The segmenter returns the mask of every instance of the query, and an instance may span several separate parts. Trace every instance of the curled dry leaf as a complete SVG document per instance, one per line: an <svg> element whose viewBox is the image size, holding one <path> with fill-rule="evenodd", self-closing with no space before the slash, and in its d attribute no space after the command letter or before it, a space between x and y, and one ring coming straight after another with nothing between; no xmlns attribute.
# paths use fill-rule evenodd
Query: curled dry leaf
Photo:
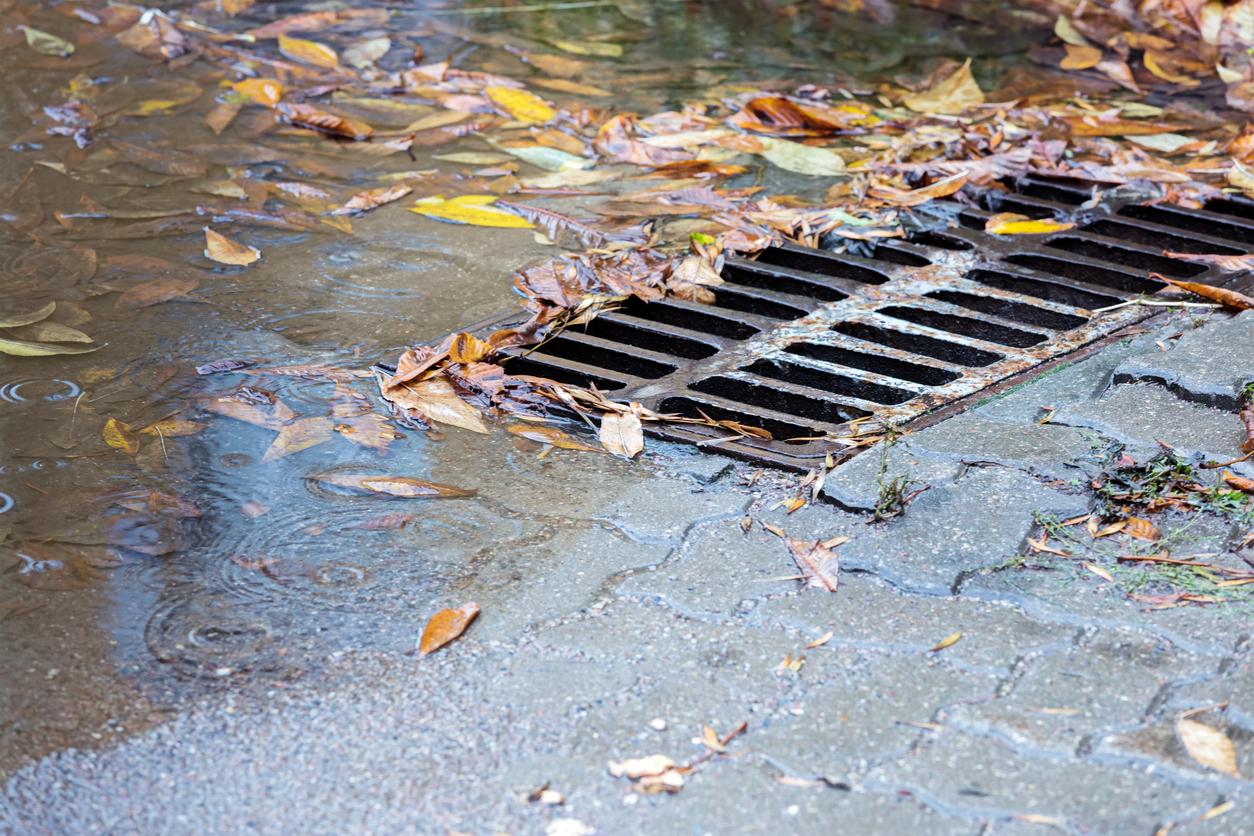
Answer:
<svg viewBox="0 0 1254 836"><path fill-rule="evenodd" d="M364 213L406 196L413 191L409 186L402 184L368 190L358 193L352 197L341 207L332 212L336 215Z"/></svg>
<svg viewBox="0 0 1254 836"><path fill-rule="evenodd" d="M204 227L204 231L206 244L204 254L207 258L219 263L237 266L247 266L257 261L261 256L261 252L255 248L237 242L215 231L208 227Z"/></svg>
<svg viewBox="0 0 1254 836"><path fill-rule="evenodd" d="M321 110L308 104L294 104L286 102L281 102L274 107L287 121L294 125L311 129L335 136L360 141L368 140L374 133L373 128L367 123Z"/></svg>
<svg viewBox="0 0 1254 836"><path fill-rule="evenodd" d="M1241 476L1230 471L1224 471L1222 477L1225 483L1234 489L1242 491L1246 493L1254 494L1254 479Z"/></svg>
<svg viewBox="0 0 1254 836"><path fill-rule="evenodd" d="M1176 721L1176 730L1188 754L1200 764L1235 778L1241 778L1237 765L1235 748L1231 740L1222 732L1202 723L1186 718L1181 718Z"/></svg>
<svg viewBox="0 0 1254 836"><path fill-rule="evenodd" d="M644 445L642 427L639 417L632 413L622 413L610 412L603 415L599 435L599 439L603 447L611 453L628 458L633 458L643 450Z"/></svg>
<svg viewBox="0 0 1254 836"><path fill-rule="evenodd" d="M111 447L122 451L130 455L136 455L140 448L140 441L128 424L111 417L106 422L102 430L102 436L106 444Z"/></svg>
<svg viewBox="0 0 1254 836"><path fill-rule="evenodd" d="M401 498L460 498L473 496L475 491L427 481L413 477L399 476L348 474L343 473L321 473L305 477L320 483L357 491L367 494L378 494Z"/></svg>
<svg viewBox="0 0 1254 836"><path fill-rule="evenodd" d="M1033 235L1046 234L1073 229L1076 224L1052 219L1032 219L1020 214L1012 213L999 213L987 218L985 226L986 231L1000 235L1013 235L1028 234Z"/></svg>
<svg viewBox="0 0 1254 836"><path fill-rule="evenodd" d="M440 610L426 624L419 643L419 657L425 656L446 645L461 636L480 611L479 604L472 602L468 602L456 608Z"/></svg>
<svg viewBox="0 0 1254 836"><path fill-rule="evenodd" d="M824 546L820 540L810 541L790 537L786 537L785 542L788 547L794 561L802 573L806 581L806 586L824 589L829 592L837 592L838 586L839 561L835 551Z"/></svg>

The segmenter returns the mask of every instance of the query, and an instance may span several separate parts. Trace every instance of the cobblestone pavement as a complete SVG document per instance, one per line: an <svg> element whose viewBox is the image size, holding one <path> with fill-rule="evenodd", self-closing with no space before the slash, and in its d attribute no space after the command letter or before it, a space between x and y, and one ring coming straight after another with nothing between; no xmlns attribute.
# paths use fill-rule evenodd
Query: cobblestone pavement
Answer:
<svg viewBox="0 0 1254 836"><path fill-rule="evenodd" d="M552 478L570 480L565 524L492 553L457 597L483 603L483 614L461 641L422 661L396 653L332 653L321 685L212 696L167 723L101 751L61 751L12 774L0 798L0 829L9 832L147 832L794 833L1156 833L1254 833L1254 785L1197 764L1178 739L1175 722L1185 711L1234 742L1240 775L1254 777L1254 644L1249 597L1157 610L1127 593L1155 589L1154 569L1111 566L1112 582L1085 568L1083 561L1030 551L1041 513L1061 520L1088 512L1093 498L1086 486L1115 448L1142 462L1167 443L1192 460L1240 457L1236 398L1254 376L1254 313L1202 325L1180 318L898 441L884 458L867 452L829 474L826 502L787 515L775 506L797 480L681 450L666 450L635 466L629 491L610 495L569 455ZM1250 519L1234 514L1162 524L1173 552L1240 562ZM786 548L757 522L771 522L799 538L850 537L840 549L841 585L835 594L800 587ZM655 754L695 765L676 794L646 794L606 771L608 761ZM899 518L869 525L884 479L900 475L929 486ZM743 721L748 727L717 754L701 743L703 725L725 735ZM526 794L546 784L565 798L562 806L528 801ZM523 488L502 486L489 500L509 504ZM939 640L958 631L958 642L934 651Z"/></svg>

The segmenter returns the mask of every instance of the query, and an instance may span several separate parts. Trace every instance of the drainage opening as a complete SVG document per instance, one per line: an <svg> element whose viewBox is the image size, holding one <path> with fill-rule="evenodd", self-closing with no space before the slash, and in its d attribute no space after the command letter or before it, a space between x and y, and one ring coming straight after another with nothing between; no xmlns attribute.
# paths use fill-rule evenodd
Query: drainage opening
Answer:
<svg viewBox="0 0 1254 836"><path fill-rule="evenodd" d="M1097 285L1127 292L1151 294L1166 286L1162 282L1126 273L1106 269L1078 262L1043 255L1010 255L1006 260L1011 263L1084 283Z"/></svg>
<svg viewBox="0 0 1254 836"><path fill-rule="evenodd" d="M660 378L675 371L677 367L642 357L635 353L602 347L562 336L545 342L536 352L540 354L561 358L604 369L623 372L627 374L647 379Z"/></svg>
<svg viewBox="0 0 1254 836"><path fill-rule="evenodd" d="M760 253L756 260L758 264L772 265L851 280L867 284L881 284L889 280L887 276L874 270L841 260L835 256L818 250L803 251L790 248L770 248Z"/></svg>
<svg viewBox="0 0 1254 836"><path fill-rule="evenodd" d="M985 270L977 270L967 274L967 278L978 283L999 289L1074 307L1080 309L1091 310L1117 304L1121 301L1119 298L1090 292L1065 285L1000 272Z"/></svg>
<svg viewBox="0 0 1254 836"><path fill-rule="evenodd" d="M922 308L915 308L900 306L888 306L877 311L877 313L938 330L1008 346L1024 348L1036 345L1046 340L1046 336L1037 333L1021 331L982 320L942 313Z"/></svg>
<svg viewBox="0 0 1254 836"><path fill-rule="evenodd" d="M1083 318L1051 311L1028 304L991 297L953 291L936 291L926 294L928 298L932 298L961 307L1029 325L1058 330L1069 330L1083 324L1087 321Z"/></svg>
<svg viewBox="0 0 1254 836"><path fill-rule="evenodd" d="M726 420L739 422L745 426L761 428L772 434L776 440L807 439L822 436L823 432L815 428L783 421L773 418L726 408L685 397L669 397L659 403L658 412L691 416L704 415L715 420Z"/></svg>
<svg viewBox="0 0 1254 836"><path fill-rule="evenodd" d="M870 416L869 412L831 400L821 400L736 378L717 376L704 379L690 385L692 390L771 411L827 423L838 424L861 417Z"/></svg>
<svg viewBox="0 0 1254 836"><path fill-rule="evenodd" d="M835 346L813 343L793 343L785 348L786 352L845 367L858 369L922 385L941 386L957 379L962 375L955 371L903 361L876 353L863 353Z"/></svg>
<svg viewBox="0 0 1254 836"><path fill-rule="evenodd" d="M678 305L663 301L648 303L633 297L620 307L623 312L640 319L713 335L739 341L744 340L758 333L759 329L740 320L719 316L688 306Z"/></svg>
<svg viewBox="0 0 1254 836"><path fill-rule="evenodd" d="M920 335L900 332L857 322L847 322L834 326L834 330L848 336L916 354L965 366L980 367L989 365L1000 360L1003 356L971 346L949 342Z"/></svg>
<svg viewBox="0 0 1254 836"><path fill-rule="evenodd" d="M776 358L769 360L759 360L743 368L745 372L773 378L837 395L889 405L901 404L913 397L914 393L901 389L831 373L812 367Z"/></svg>
<svg viewBox="0 0 1254 836"><path fill-rule="evenodd" d="M1203 265L1189 263L1122 247L1108 245L1085 239L1070 237L1062 237L1050 240L1045 245L1049 247L1095 259L1155 272L1179 279L1191 278L1205 272L1207 268Z"/></svg>

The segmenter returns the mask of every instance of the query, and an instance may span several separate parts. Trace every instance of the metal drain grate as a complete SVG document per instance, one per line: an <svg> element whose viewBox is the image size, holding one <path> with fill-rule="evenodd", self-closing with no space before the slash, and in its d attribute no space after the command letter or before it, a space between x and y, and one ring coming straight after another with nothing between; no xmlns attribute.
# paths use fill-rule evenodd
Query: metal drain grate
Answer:
<svg viewBox="0 0 1254 836"><path fill-rule="evenodd" d="M805 468L832 449L831 442L789 440L848 434L847 421L867 417L898 423L947 414L975 395L1096 342L1154 313L1137 305L1094 316L1092 310L1163 288L1148 272L1220 286L1237 284L1233 277L1203 265L1162 256L1163 250L1243 255L1254 245L1254 201L1238 198L1211 201L1204 211L1113 203L1086 210L1094 184L1029 176L1014 184L1012 193L989 190L980 195L977 208L952 204L959 226L880 244L861 256L788 246L763 251L755 260L729 256L713 306L672 300L644 304L636 299L505 364L512 373L541 375L572 384L593 383L616 399L639 401L653 410L734 420L771 431L774 440L743 439L717 443L719 451L788 468ZM982 231L986 217L1000 211L1074 220L1076 228L1046 236L994 237ZM727 433L701 426L669 425L656 431L671 440L710 445ZM515 314L480 324L486 330L520 319Z"/></svg>

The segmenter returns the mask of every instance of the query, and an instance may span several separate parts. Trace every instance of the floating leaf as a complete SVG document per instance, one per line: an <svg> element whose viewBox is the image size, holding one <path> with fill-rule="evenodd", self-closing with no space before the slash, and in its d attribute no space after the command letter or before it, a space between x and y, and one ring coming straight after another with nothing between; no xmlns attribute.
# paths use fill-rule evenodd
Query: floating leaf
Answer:
<svg viewBox="0 0 1254 836"><path fill-rule="evenodd" d="M198 422L181 419L166 419L150 425L140 430L140 434L154 435L166 437L177 437L194 435L202 431L206 425Z"/></svg>
<svg viewBox="0 0 1254 836"><path fill-rule="evenodd" d="M525 90L511 87L497 86L487 86L483 91L492 103L518 121L535 124L548 122L557 116L557 111L541 98Z"/></svg>
<svg viewBox="0 0 1254 836"><path fill-rule="evenodd" d="M335 50L324 44L310 40L292 37L285 35L279 35L278 40L279 51L285 56L294 61L326 69L336 69L339 65L339 58Z"/></svg>
<svg viewBox="0 0 1254 836"><path fill-rule="evenodd" d="M207 258L219 263L237 266L247 266L257 261L261 256L261 252L255 248L241 244L224 236L208 227L204 227L204 231L206 243L204 254Z"/></svg>
<svg viewBox="0 0 1254 836"><path fill-rule="evenodd" d="M499 150L547 171L554 172L591 169L595 164L594 160L576 156L559 149L543 145L509 146L494 144Z"/></svg>
<svg viewBox="0 0 1254 836"><path fill-rule="evenodd" d="M122 451L133 456L139 452L140 444L138 437L131 429L129 425L111 417L106 422L102 431L102 436L106 444L111 447Z"/></svg>
<svg viewBox="0 0 1254 836"><path fill-rule="evenodd" d="M796 173L814 176L833 176L845 173L845 163L842 157L831 149L806 145L792 141L770 137L760 137L756 140L763 148L758 153L772 163L780 168Z"/></svg>
<svg viewBox="0 0 1254 836"><path fill-rule="evenodd" d="M1176 723L1176 731L1189 755L1199 764L1236 778L1241 777L1237 767L1236 751L1232 742L1223 732L1201 723L1181 717Z"/></svg>
<svg viewBox="0 0 1254 836"><path fill-rule="evenodd" d="M56 302L49 302L46 306L28 314L19 314L0 319L0 328L13 328L40 322L50 316L56 309Z"/></svg>
<svg viewBox="0 0 1254 836"><path fill-rule="evenodd" d="M475 495L476 491L428 481L413 477L345 474L337 473L322 473L307 477L317 482L370 494L380 494L400 498L463 498Z"/></svg>
<svg viewBox="0 0 1254 836"><path fill-rule="evenodd" d="M364 141L370 138L374 132L373 128L364 122L324 111L307 104L294 104L282 102L275 107L290 123L298 126L357 141Z"/></svg>
<svg viewBox="0 0 1254 836"><path fill-rule="evenodd" d="M633 413L620 413L610 412L602 416L599 439L603 447L611 453L628 458L633 458L643 450L644 443L640 418Z"/></svg>
<svg viewBox="0 0 1254 836"><path fill-rule="evenodd" d="M480 611L479 604L472 602L468 602L454 609L444 609L435 614L426 624L419 643L419 657L425 656L444 646L461 636Z"/></svg>
<svg viewBox="0 0 1254 836"><path fill-rule="evenodd" d="M67 57L75 52L75 45L53 34L27 26L21 26L27 43L31 48L43 54L61 57Z"/></svg>
<svg viewBox="0 0 1254 836"><path fill-rule="evenodd" d="M971 59L968 59L964 64L949 76L923 92L907 95L903 100L905 106L917 112L931 114L954 115L959 114L971 107L985 103L985 97L971 73Z"/></svg>
<svg viewBox="0 0 1254 836"><path fill-rule="evenodd" d="M985 230L992 233L1002 235L1037 234L1047 234L1066 230L1074 228L1074 223L1057 221L1053 219L1031 219L1026 216L1014 213L999 213L988 218L985 224Z"/></svg>
<svg viewBox="0 0 1254 836"><path fill-rule="evenodd" d="M488 227L515 228L533 228L533 224L518 215L492 207L498 198L491 195L465 195L446 200L440 196L420 200L409 211L446 222Z"/></svg>
<svg viewBox="0 0 1254 836"><path fill-rule="evenodd" d="M13 336L19 339L40 342L74 342L89 343L94 342L90 336L74 328L60 323L48 322L40 322L34 324L18 327L11 332Z"/></svg>
<svg viewBox="0 0 1254 836"><path fill-rule="evenodd" d="M331 439L334 426L331 420L325 417L311 417L296 420L281 427L278 435L262 457L262 461L266 462L290 455L323 443Z"/></svg>
<svg viewBox="0 0 1254 836"><path fill-rule="evenodd" d="M269 78L255 78L240 81L233 84L234 91L255 103L271 107L278 104L282 97L284 89L282 84L277 80Z"/></svg>
<svg viewBox="0 0 1254 836"><path fill-rule="evenodd" d="M0 353L16 356L24 356L31 357L78 354L87 353L97 350L96 346L89 347L77 346L60 346L48 344L0 338Z"/></svg>
<svg viewBox="0 0 1254 836"><path fill-rule="evenodd" d="M962 632L958 631L951 634L941 640L935 645L929 649L929 652L938 652L946 649L957 643L963 636Z"/></svg>
<svg viewBox="0 0 1254 836"><path fill-rule="evenodd" d="M589 97L600 98L609 97L615 95L612 91L566 79L557 78L553 79L543 78L537 78L530 81L533 85L560 92Z"/></svg>
<svg viewBox="0 0 1254 836"><path fill-rule="evenodd" d="M514 424L507 427L508 432L514 435L544 444L563 449L594 452L600 452L601 448L594 447L579 441L569 435L554 427L542 425Z"/></svg>
<svg viewBox="0 0 1254 836"><path fill-rule="evenodd" d="M333 211L334 215L363 213L399 199L406 196L413 191L409 186L401 184L368 190L358 193L352 197L341 207Z"/></svg>

